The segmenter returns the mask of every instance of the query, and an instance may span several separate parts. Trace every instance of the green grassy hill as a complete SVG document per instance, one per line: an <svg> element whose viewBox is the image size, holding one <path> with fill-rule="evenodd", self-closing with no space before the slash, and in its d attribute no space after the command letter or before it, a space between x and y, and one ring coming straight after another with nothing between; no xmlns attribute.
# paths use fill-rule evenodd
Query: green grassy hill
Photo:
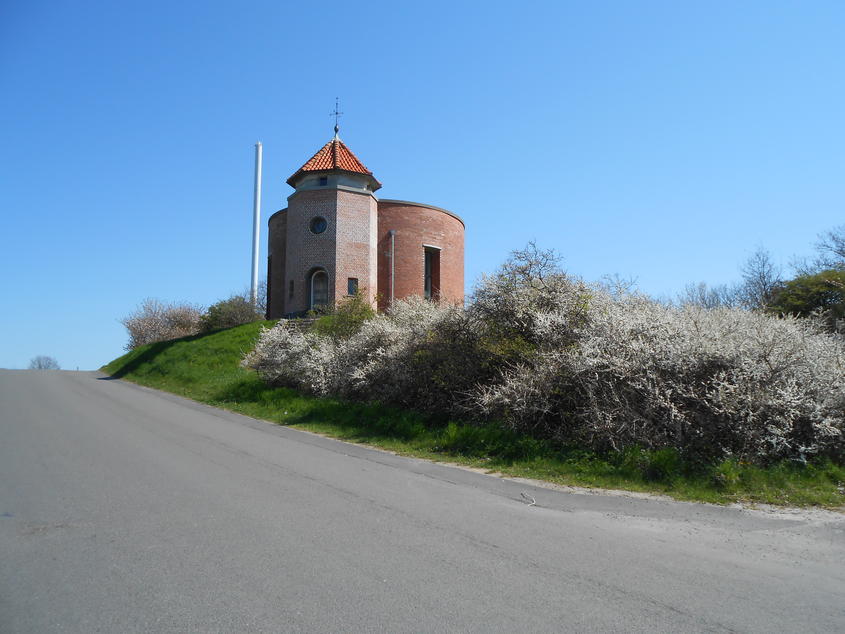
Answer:
<svg viewBox="0 0 845 634"><path fill-rule="evenodd" d="M254 346L262 326L272 326L273 322L255 322L255 323L201 335L146 345L131 351L107 364L100 370L117 378L124 378L133 382L182 395L205 403L214 404L230 400L229 393L235 385L260 384L255 374L240 367L240 361Z"/></svg>
<svg viewBox="0 0 845 634"><path fill-rule="evenodd" d="M270 326L274 322L258 322L198 336L146 345L117 358L102 368L106 374L249 416L421 458L453 462L507 475L540 479L567 485L623 489L666 494L681 499L722 503L740 501L842 508L845 503L845 468L827 461L806 465L782 463L765 468L729 461L704 467L686 465L672 451L632 449L619 454L601 455L571 447L561 447L490 425L481 427L456 421L435 420L413 412L375 404L350 403L301 395L291 389L267 387L254 373L239 366L242 358L254 345L262 326Z"/></svg>

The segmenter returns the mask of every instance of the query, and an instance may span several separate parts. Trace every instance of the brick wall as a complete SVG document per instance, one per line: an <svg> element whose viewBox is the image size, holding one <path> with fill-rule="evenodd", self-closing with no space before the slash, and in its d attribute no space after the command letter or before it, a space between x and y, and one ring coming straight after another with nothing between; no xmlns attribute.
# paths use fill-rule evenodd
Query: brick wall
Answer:
<svg viewBox="0 0 845 634"><path fill-rule="evenodd" d="M328 275L330 305L347 295L349 277L357 279L360 290L365 291L374 305L377 290L376 255L377 203L371 193L330 188L325 189L306 189L296 192L288 198L288 210L271 218L268 237L272 261L270 314L273 318L308 310L310 302L310 278L315 270L324 269ZM311 220L318 216L326 218L327 229L322 234L314 234L310 228ZM293 296L289 291L293 280ZM284 216L284 225L280 220Z"/></svg>
<svg viewBox="0 0 845 634"><path fill-rule="evenodd" d="M376 239L377 231L377 202L371 194L337 190L337 218L335 294L336 301L347 295L349 278L358 279L359 291L366 294L371 304L375 305L377 289Z"/></svg>
<svg viewBox="0 0 845 634"><path fill-rule="evenodd" d="M337 201L336 190L309 190L296 192L288 198L288 205L286 229L286 258L285 273L287 277L283 290L284 304L283 314L295 313L308 310L310 298L310 276L314 270L322 268L327 271L329 279L329 300L333 302L332 292L335 282L334 276L336 252L335 243L337 226L336 215ZM314 234L310 229L310 222L316 215L327 219L327 228L322 234ZM289 291L291 280L295 284L292 298Z"/></svg>
<svg viewBox="0 0 845 634"><path fill-rule="evenodd" d="M378 241L377 245L379 308L384 309L388 306L390 294L390 229L395 230L394 297L398 299L413 295L424 296L424 271L425 245L439 247L439 291L441 300L463 305L464 294L464 224L456 216L435 207L403 201L381 200L378 204Z"/></svg>
<svg viewBox="0 0 845 634"><path fill-rule="evenodd" d="M284 313L284 300L287 287L287 280L285 272L286 262L286 247L287 241L286 236L287 210L283 209L270 217L268 221L268 264L267 287L267 318L272 319L280 318Z"/></svg>

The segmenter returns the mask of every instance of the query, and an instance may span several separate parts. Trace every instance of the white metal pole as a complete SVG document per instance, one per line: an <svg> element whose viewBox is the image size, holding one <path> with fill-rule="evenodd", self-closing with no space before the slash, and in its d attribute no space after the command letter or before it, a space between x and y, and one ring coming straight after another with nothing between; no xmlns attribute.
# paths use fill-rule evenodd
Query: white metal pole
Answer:
<svg viewBox="0 0 845 634"><path fill-rule="evenodd" d="M262 145L260 141L255 144L255 175L254 198L253 229L252 256L252 266L250 295L253 306L257 305L258 270L259 250L260 213L261 197L262 155Z"/></svg>

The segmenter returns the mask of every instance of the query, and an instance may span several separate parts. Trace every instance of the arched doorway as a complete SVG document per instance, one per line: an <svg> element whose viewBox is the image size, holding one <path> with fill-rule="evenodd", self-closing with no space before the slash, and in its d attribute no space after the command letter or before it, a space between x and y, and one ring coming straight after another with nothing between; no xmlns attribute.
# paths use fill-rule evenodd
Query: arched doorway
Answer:
<svg viewBox="0 0 845 634"><path fill-rule="evenodd" d="M310 295L309 310L313 310L322 307L327 306L329 302L328 283L328 276L325 270L318 270L311 274L310 283Z"/></svg>

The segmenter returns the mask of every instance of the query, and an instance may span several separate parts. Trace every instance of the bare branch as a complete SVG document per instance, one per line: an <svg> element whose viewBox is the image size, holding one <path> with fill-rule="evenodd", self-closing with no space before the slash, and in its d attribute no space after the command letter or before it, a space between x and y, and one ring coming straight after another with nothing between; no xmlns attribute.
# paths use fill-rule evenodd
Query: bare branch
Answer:
<svg viewBox="0 0 845 634"><path fill-rule="evenodd" d="M34 370L59 370L60 368L59 364L53 357L44 355L39 355L30 360L29 369Z"/></svg>

